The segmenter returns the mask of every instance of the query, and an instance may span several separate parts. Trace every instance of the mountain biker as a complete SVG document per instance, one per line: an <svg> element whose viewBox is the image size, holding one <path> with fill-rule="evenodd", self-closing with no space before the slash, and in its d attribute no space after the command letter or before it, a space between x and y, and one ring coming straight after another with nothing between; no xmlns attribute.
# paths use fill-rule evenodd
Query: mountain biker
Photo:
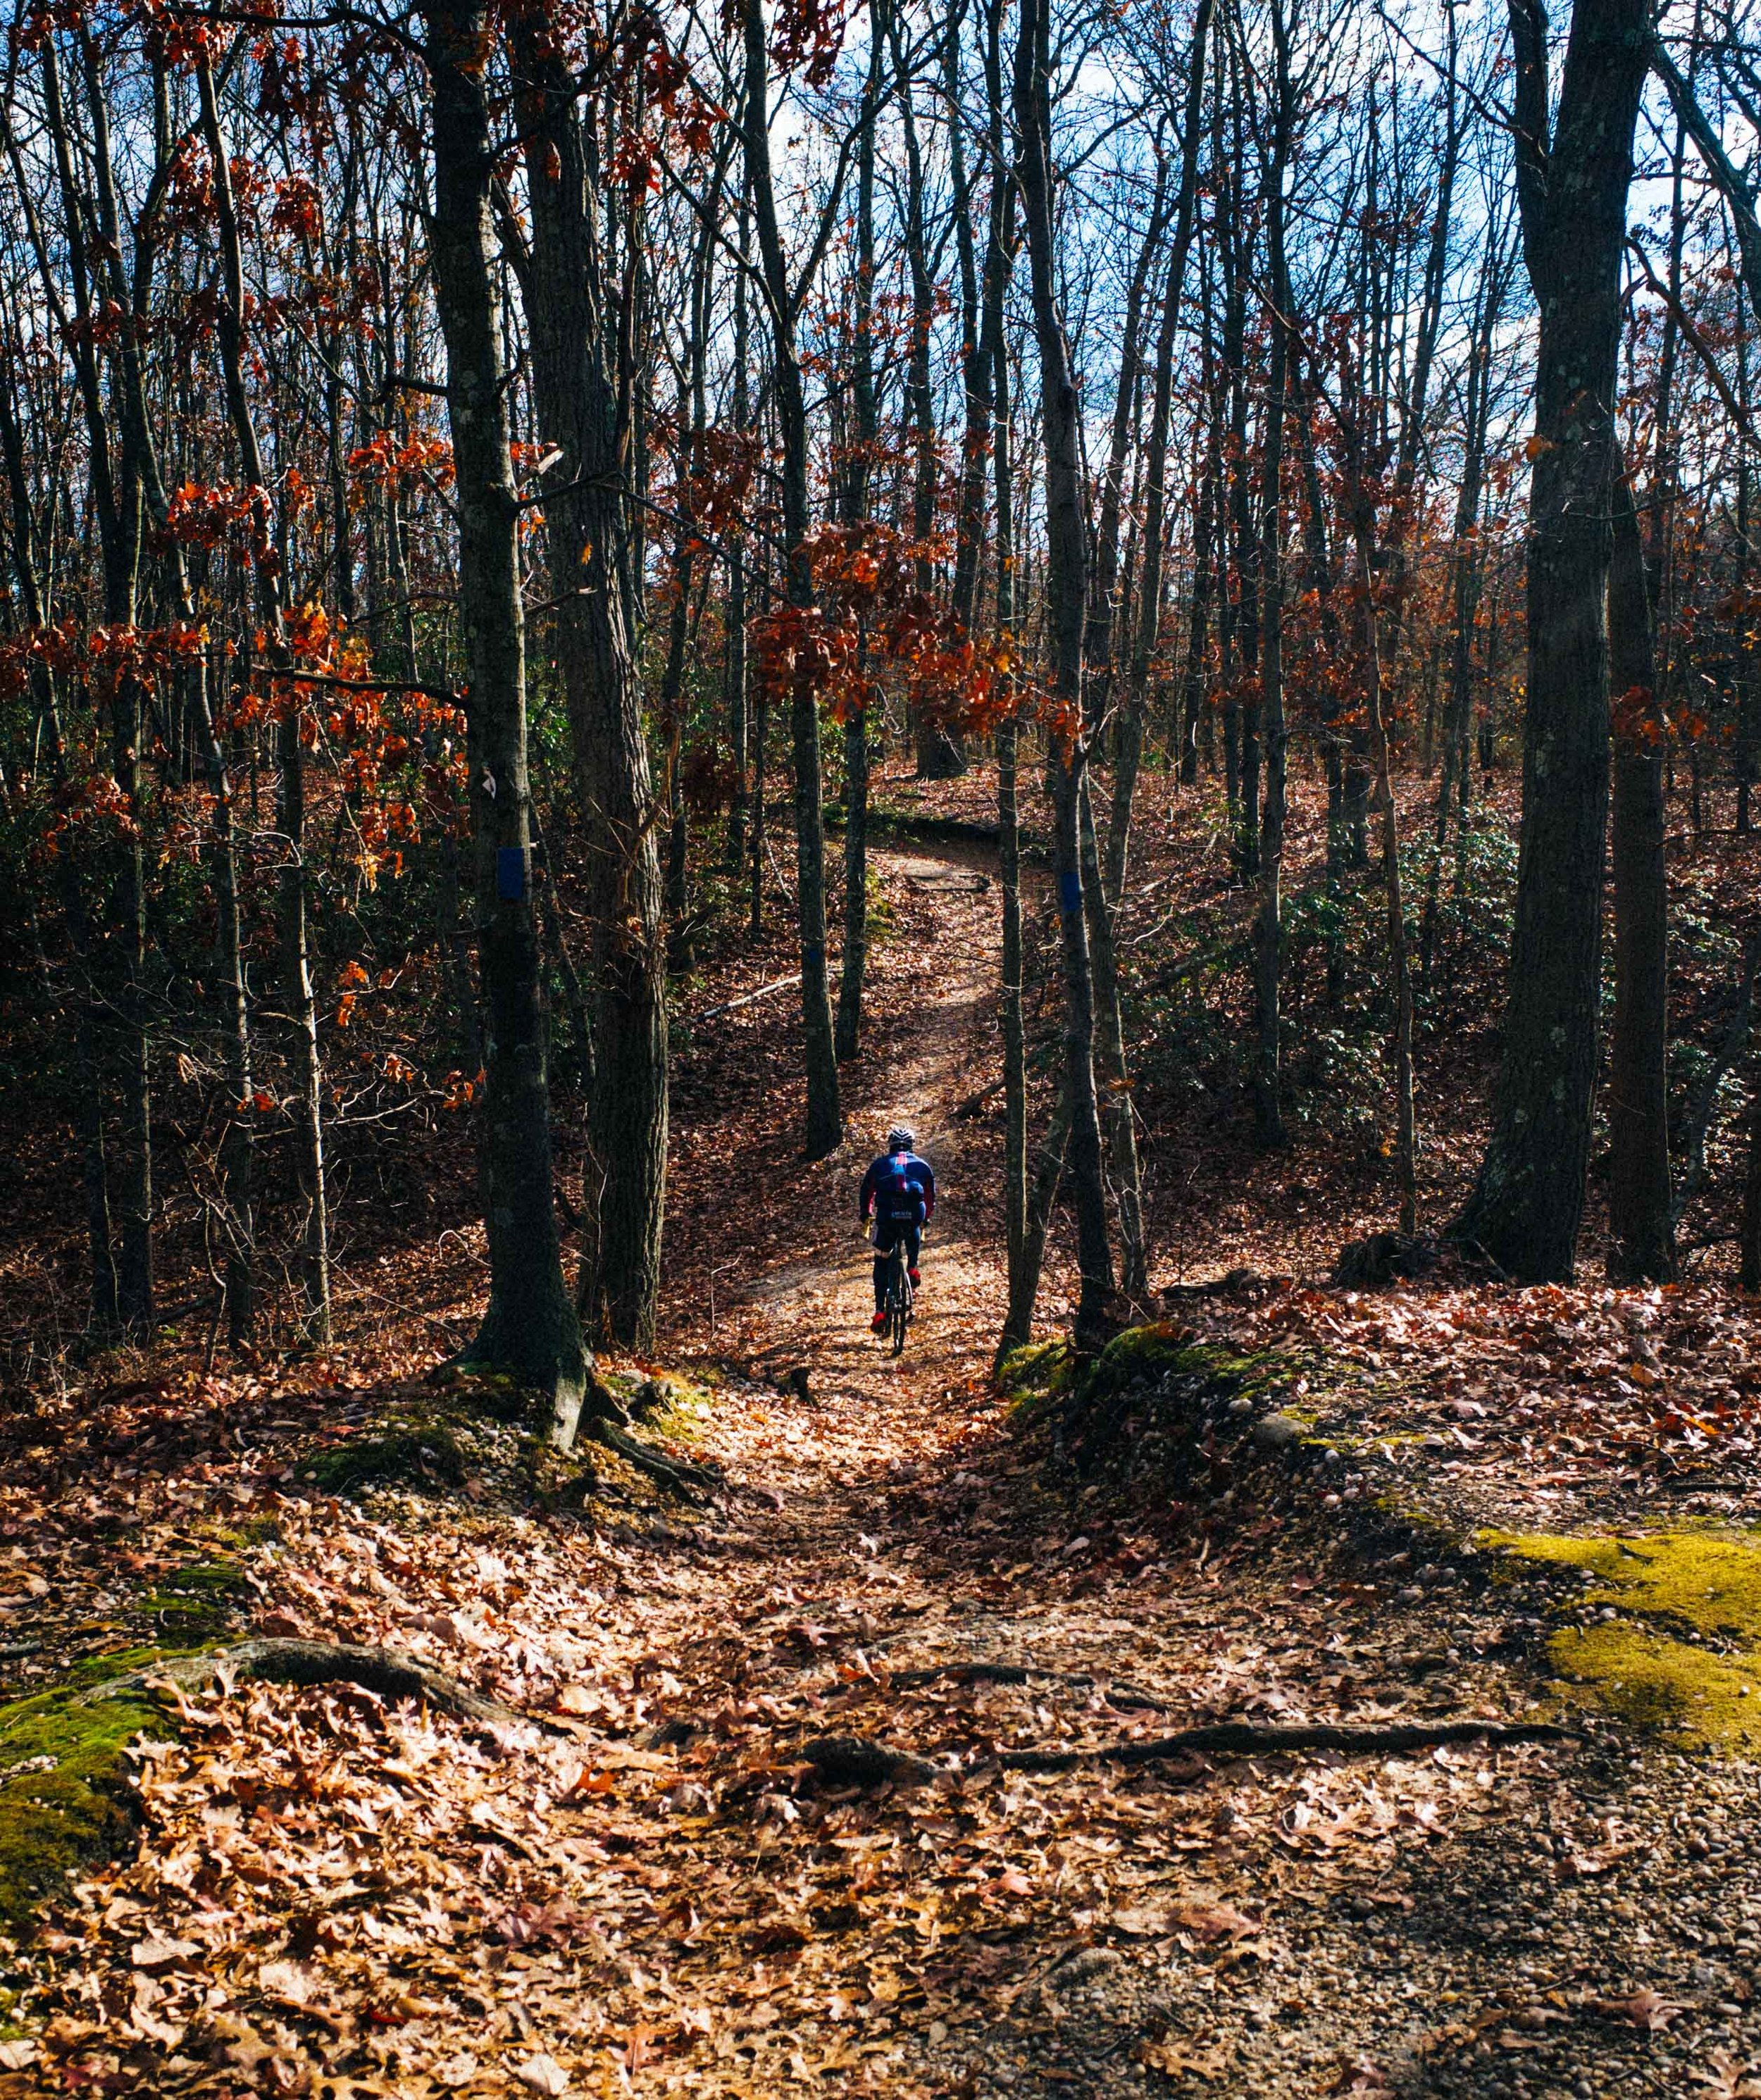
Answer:
<svg viewBox="0 0 1761 2100"><path fill-rule="evenodd" d="M933 1169L916 1154L916 1135L908 1127L896 1126L889 1130L885 1151L872 1162L863 1177L858 1199L858 1217L864 1224L873 1216L873 1277L876 1310L872 1325L874 1333L884 1333L888 1321L884 1304L888 1258L900 1239L905 1243L909 1278L914 1290L920 1286L919 1264L923 1226L933 1214L936 1194Z"/></svg>

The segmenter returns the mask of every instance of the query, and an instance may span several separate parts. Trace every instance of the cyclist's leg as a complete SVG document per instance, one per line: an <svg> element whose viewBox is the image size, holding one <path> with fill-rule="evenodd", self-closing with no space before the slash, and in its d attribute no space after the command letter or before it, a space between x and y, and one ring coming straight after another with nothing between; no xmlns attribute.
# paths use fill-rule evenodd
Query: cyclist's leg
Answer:
<svg viewBox="0 0 1761 2100"><path fill-rule="evenodd" d="M885 1326L887 1277L890 1256L890 1243L885 1221L877 1221L874 1236L875 1251L872 1272L875 1306L874 1325L876 1332Z"/></svg>
<svg viewBox="0 0 1761 2100"><path fill-rule="evenodd" d="M914 1224L906 1228L905 1233L907 1270L913 1289L918 1288L920 1283L920 1271L922 1233L921 1227Z"/></svg>

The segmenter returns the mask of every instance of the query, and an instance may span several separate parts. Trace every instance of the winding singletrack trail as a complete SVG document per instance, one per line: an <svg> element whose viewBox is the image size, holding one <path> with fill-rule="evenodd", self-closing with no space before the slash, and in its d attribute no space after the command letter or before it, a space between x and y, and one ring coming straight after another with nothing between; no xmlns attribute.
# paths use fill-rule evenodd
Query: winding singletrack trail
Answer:
<svg viewBox="0 0 1761 2100"><path fill-rule="evenodd" d="M693 1749L718 1815L687 1838L691 1878L714 1890L747 1846L745 1945L757 1970L730 1969L725 1937L680 1952L677 1982L714 2001L716 2067L682 2073L677 2090L986 2095L1622 2094L1671 2089L1676 2075L1618 2014L1589 2037L1569 2031L1577 2008L1624 1988L1603 1957L1623 1927L1595 1865L1558 1890L1542 1822L1630 1776L1583 1745L1423 1750L1401 1758L1266 1757L1023 1778L989 1762L1000 1748L1113 1742L1216 1719L1392 1721L1532 1712L1536 1686L1495 1656L1497 1630L1464 1599L1450 1631L1363 1608L1327 1535L1280 1538L1276 1523L1203 1534L1189 1520L1120 1517L1036 1467L1008 1436L986 1380L1003 1289L995 1136L951 1114L997 1071L993 983L996 893L978 864L921 851L877 854L885 883L933 901L933 932L913 963L933 990L855 1103L843 1154L800 1171L781 1259L761 1270L722 1329L728 1357L808 1376L808 1403L732 1385L718 1401L708 1439L742 1482L717 1562L716 1625L693 1603L651 1635L682 1683L671 1711L717 1722ZM869 1255L854 1229L855 1180L893 1118L911 1122L943 1189L920 1319L896 1364L869 1335ZM852 1735L916 1752L945 1768L929 1786L836 1789L814 1781L803 1749L825 1734ZM1051 1267L1040 1313L1053 1321L1066 1308Z"/></svg>
<svg viewBox="0 0 1761 2100"><path fill-rule="evenodd" d="M258 1504L267 1524L249 1564L254 1631L405 1648L532 1720L497 1727L322 1687L223 1683L139 1755L139 1847L81 1883L38 1949L27 2013L43 2040L0 2045L0 2100L86 2088L226 2100L271 2092L319 2100L880 2094L894 2100L1140 2100L1176 2092L1286 2100L1340 2093L1533 2100L1760 2089L1749 1948L1761 1888L1722 1833L1715 1879L1675 1847L1682 1799L1732 1840L1753 1822L1753 1785L1607 1734L1563 1744L1089 1762L1060 1773L1007 1769L1007 1753L1103 1748L1219 1722L1379 1723L1529 1717L1545 1693L1499 1595L1410 1551L1366 1580L1366 1542L1316 1492L1185 1504L1145 1478L1132 1499L1073 1480L1005 1421L987 1377L1002 1290L997 1118L952 1114L994 1077L995 886L981 860L890 846L876 853L889 926L872 960L872 1048L849 1068L850 1136L837 1157L806 1166L779 1154L793 1061L743 1024L696 1050L699 1114L676 1137L713 1194L743 1144L764 1154L762 1217L707 1202L673 1237L666 1363L703 1378L659 1427L723 1469L726 1493L688 1510L611 1471L584 1510L548 1496L514 1427L454 1417L471 1458L455 1489L387 1482L360 1501L303 1489L292 1464L241 1448L174 1481L186 1553ZM919 1320L897 1362L869 1333L870 1269L854 1201L863 1167L894 1118L915 1127L942 1187ZM1040 1308L1049 1325L1064 1312L1055 1258Z"/></svg>

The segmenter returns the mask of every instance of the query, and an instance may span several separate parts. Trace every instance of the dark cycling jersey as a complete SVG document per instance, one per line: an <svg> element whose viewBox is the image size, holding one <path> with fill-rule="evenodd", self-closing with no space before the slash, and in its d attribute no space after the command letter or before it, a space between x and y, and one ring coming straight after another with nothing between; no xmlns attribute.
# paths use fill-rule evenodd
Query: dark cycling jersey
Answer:
<svg viewBox="0 0 1761 2100"><path fill-rule="evenodd" d="M858 1216L865 1222L872 1215L882 1222L922 1225L933 1214L936 1195L934 1171L928 1162L911 1151L903 1150L879 1156L871 1164L863 1177L858 1202Z"/></svg>

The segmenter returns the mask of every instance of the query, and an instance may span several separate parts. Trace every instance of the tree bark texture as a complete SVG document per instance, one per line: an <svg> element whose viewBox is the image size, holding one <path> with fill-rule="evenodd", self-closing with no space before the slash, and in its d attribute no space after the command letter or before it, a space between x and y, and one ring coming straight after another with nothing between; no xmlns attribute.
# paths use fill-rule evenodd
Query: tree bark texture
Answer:
<svg viewBox="0 0 1761 2100"><path fill-rule="evenodd" d="M554 1212L545 1035L537 933L532 900L531 806L527 766L523 624L517 541L518 510L509 448L497 254L490 215L491 129L481 60L488 21L482 0L439 1L427 11L425 53L431 84L435 208L429 231L437 305L447 351L447 400L456 477L459 540L459 620L469 677L468 718L485 1061L479 1157L491 1279L488 1308L462 1361L469 1367L511 1374L554 1396L557 1441L572 1442L586 1373L577 1316L563 1282Z"/></svg>
<svg viewBox="0 0 1761 2100"><path fill-rule="evenodd" d="M595 1077L589 1110L577 1305L586 1337L644 1347L654 1333L665 1206L669 1089L664 898L655 799L621 572L629 555L623 423L611 356L596 143L560 51L543 41L541 18L523 15L512 28L532 220L527 310L534 391L541 438L560 452L545 503L558 662L569 718L589 921Z"/></svg>
<svg viewBox="0 0 1761 2100"><path fill-rule="evenodd" d="M1581 0L1573 11L1556 126L1549 143L1545 19L1537 0L1509 0L1516 60L1515 131L1524 249L1540 310L1527 582L1528 664L1518 890L1494 1128L1474 1190L1452 1231L1516 1278L1561 1282L1572 1277L1584 1201L1597 1065L1602 903L1609 774L1608 591L1622 260L1636 114L1650 47L1649 11L1642 0Z"/></svg>
<svg viewBox="0 0 1761 2100"><path fill-rule="evenodd" d="M1022 0L1014 77L1014 104L1035 336L1041 367L1041 405L1045 453L1048 598L1056 676L1057 718L1049 730L1048 757L1065 996L1065 1091L1070 1118L1066 1157L1077 1217L1080 1283L1075 1337L1079 1352L1095 1348L1102 1342L1112 1282L1095 1075L1093 992L1082 869L1079 811L1088 741L1083 708L1083 639L1087 593L1086 523L1083 510L1076 387L1055 285L1049 130L1049 36L1047 0Z"/></svg>

